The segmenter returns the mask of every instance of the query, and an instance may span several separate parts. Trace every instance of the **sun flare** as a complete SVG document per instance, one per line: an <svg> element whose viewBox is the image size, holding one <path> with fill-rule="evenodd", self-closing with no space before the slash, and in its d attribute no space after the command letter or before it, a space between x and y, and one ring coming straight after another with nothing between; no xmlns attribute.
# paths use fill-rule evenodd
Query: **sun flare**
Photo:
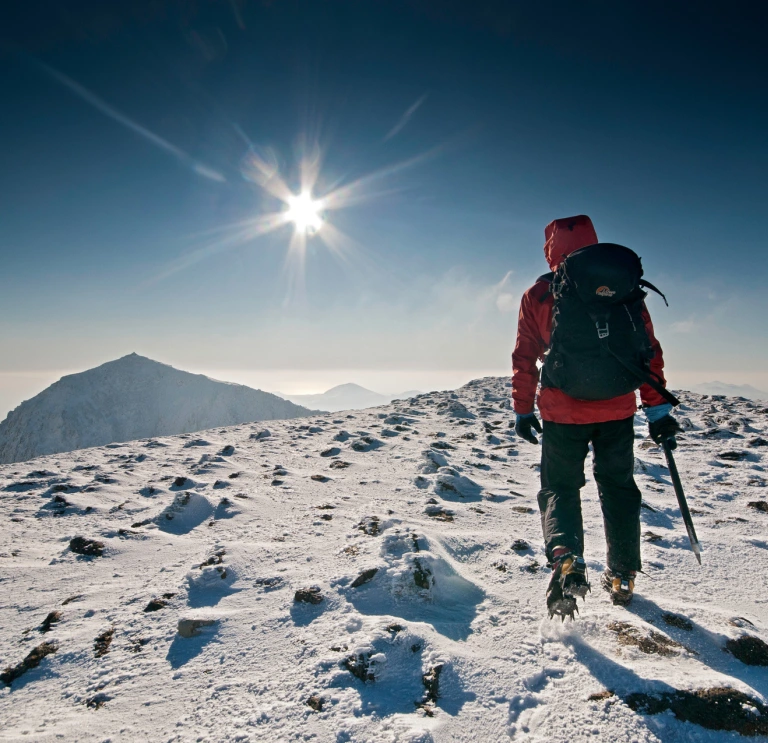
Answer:
<svg viewBox="0 0 768 743"><path fill-rule="evenodd" d="M304 191L287 199L287 209L284 214L287 222L293 223L296 232L305 235L314 235L320 230L323 224L322 211L322 201L312 199L310 191Z"/></svg>

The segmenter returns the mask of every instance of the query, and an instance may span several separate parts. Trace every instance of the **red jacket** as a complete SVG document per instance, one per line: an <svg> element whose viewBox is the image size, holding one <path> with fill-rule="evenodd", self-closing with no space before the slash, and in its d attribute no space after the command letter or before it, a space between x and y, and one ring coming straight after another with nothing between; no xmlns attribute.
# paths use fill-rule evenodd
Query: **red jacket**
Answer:
<svg viewBox="0 0 768 743"><path fill-rule="evenodd" d="M538 361L542 361L549 344L551 332L553 301L551 294L542 300L549 291L549 283L538 280L523 296L521 303L516 344L512 357L512 394L514 410L519 414L533 413L539 377ZM637 406L635 392L607 400L595 401L578 400L555 388L543 388L538 395L538 405L541 416L544 420L560 423L577 424L602 422L627 418L633 415ZM580 216L553 221L545 229L546 244L543 249L552 271L569 253L598 241L594 228L588 216ZM655 336L649 312L644 308L643 317L655 354L650 364L652 373L664 384L662 348ZM646 407L661 404L666 401L646 383L639 389L642 402Z"/></svg>

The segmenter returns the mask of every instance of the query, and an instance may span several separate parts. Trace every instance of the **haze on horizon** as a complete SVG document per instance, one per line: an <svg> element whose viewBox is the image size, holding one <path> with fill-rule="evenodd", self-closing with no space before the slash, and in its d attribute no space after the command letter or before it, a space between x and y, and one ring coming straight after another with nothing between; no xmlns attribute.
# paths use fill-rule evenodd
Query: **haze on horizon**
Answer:
<svg viewBox="0 0 768 743"><path fill-rule="evenodd" d="M668 294L670 309L654 297L648 301L665 353L671 387L716 380L768 389L767 262L762 213L766 202L768 103L758 94L768 69L762 34L765 10L746 3L677 8L658 3L621 7L446 2L405 0L384 4L290 0L270 3L66 2L29 2L9 10L1 33L0 187L4 212L0 230L0 415L62 376L135 352L180 369L291 394L314 393L351 381L378 392L452 388L479 376L508 373L520 295L545 268L542 228L553 218L587 212L601 239L629 245L643 257L647 277Z"/></svg>

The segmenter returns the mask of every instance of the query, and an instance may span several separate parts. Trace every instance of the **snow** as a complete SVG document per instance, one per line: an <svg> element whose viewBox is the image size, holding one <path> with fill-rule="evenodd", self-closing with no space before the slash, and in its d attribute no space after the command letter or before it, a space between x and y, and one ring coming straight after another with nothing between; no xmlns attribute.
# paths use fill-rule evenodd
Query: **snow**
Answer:
<svg viewBox="0 0 768 743"><path fill-rule="evenodd" d="M768 695L767 668L746 665L724 650L727 640L750 634L768 641L767 514L747 504L766 502L762 444L768 436L768 410L746 400L711 399L685 392L679 415L687 424L676 456L704 552L700 568L689 547L662 454L645 435L645 421L637 416L637 477L647 507L642 510L643 548L645 570L630 608L614 607L597 583L604 564L602 523L593 480L583 491L588 564L594 587L575 622L548 620L543 599L550 572L545 566L536 501L539 449L514 437L505 379L484 378L456 391L425 395L372 410L269 422L269 437L257 423L81 450L0 467L0 508L4 536L0 552L0 670L17 664L44 641L57 649L0 691L1 741L274 741L446 743L452 741L737 741L740 735L678 720L672 713L639 714L626 703L631 694L729 686L764 704ZM102 556L75 555L68 544L77 535L103 543ZM632 638L656 638L669 654L647 653Z"/></svg>
<svg viewBox="0 0 768 743"><path fill-rule="evenodd" d="M309 410L265 392L178 370L134 353L85 372L66 376L14 410L0 424L0 463L23 461L37 456L150 437L183 433L253 421L277 418L293 418L310 414Z"/></svg>

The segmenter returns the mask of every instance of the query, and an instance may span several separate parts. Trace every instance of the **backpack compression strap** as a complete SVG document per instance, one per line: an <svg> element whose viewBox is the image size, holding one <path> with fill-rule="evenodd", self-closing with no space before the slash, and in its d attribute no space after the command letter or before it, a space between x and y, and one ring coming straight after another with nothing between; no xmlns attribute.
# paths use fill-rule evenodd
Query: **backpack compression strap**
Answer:
<svg viewBox="0 0 768 743"><path fill-rule="evenodd" d="M644 287L653 291L662 297L667 307L669 306L666 296L655 286L651 283L643 279L640 279L639 284Z"/></svg>
<svg viewBox="0 0 768 743"><path fill-rule="evenodd" d="M607 320L603 319L604 327L601 327L600 318L595 314L591 312L589 314L595 322L599 339L604 349L612 356L626 369L637 378L650 386L668 402L673 406L679 405L680 401L668 390L663 385L658 377L652 373L642 369L634 364L622 358L611 349L608 339L609 335L609 328Z"/></svg>
<svg viewBox="0 0 768 743"><path fill-rule="evenodd" d="M657 377L651 373L645 371L621 358L611 349L606 340L604 345L608 352L625 368L638 378L642 380L650 386L674 407L680 404L680 400L662 385Z"/></svg>

